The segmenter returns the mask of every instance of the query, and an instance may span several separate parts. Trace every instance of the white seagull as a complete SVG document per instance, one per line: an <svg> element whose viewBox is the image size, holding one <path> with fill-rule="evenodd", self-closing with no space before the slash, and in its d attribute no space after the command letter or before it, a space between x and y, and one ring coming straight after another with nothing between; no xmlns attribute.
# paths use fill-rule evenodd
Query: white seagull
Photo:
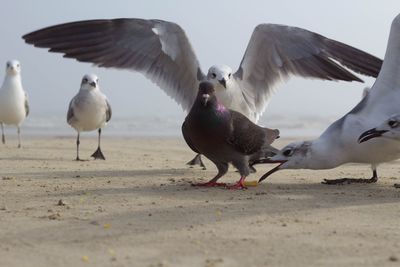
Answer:
<svg viewBox="0 0 400 267"><path fill-rule="evenodd" d="M24 90L22 86L21 75L21 67L20 63L16 60L11 60L6 63L6 73L3 84L0 89L0 122L2 133L2 143L5 144L4 124L9 125L14 125L17 127L18 137L18 148L21 148L21 144L20 127L22 123L29 113L29 107L28 103L27 94Z"/></svg>
<svg viewBox="0 0 400 267"><path fill-rule="evenodd" d="M304 29L276 24L260 24L255 28L239 67L234 73L230 67L223 65L216 65L209 68L207 74L203 72L191 45L183 29L178 25L169 21L137 19L94 20L73 22L41 29L23 36L24 41L37 47L50 48L49 51L63 53L64 57L77 59L82 62L91 62L98 66L132 70L140 72L156 84L183 107L184 111L189 111L196 97L200 81L207 80L214 84L217 98L225 107L242 113L256 124L266 107L275 87L280 81L288 79L291 75L328 80L362 81L344 67L349 68L356 72L370 76L376 77L381 67L381 60L360 50ZM201 162L200 158L196 159L190 163Z"/></svg>
<svg viewBox="0 0 400 267"><path fill-rule="evenodd" d="M93 74L86 74L82 80L80 90L72 99L69 105L67 116L67 121L77 132L77 138L76 142L77 148L76 160L79 161L80 132L85 131L90 131L98 129L98 149L90 156L96 159L105 159L100 147L101 130L111 118L112 112L111 107L105 95L100 90L97 76Z"/></svg>
<svg viewBox="0 0 400 267"><path fill-rule="evenodd" d="M271 158L270 162L281 163L262 177L260 181L279 170L286 169L331 169L346 163L361 163L370 164L373 172L371 179L360 179L346 178L323 181L327 184L350 183L373 183L378 180L377 169L378 164L394 160L400 158L400 147L397 141L391 138L379 138L359 144L358 139L366 141L368 134L360 135L364 132L381 123L392 115L400 113L400 18L399 14L392 22L387 48L381 72L372 88L358 104L351 111L328 127L320 137L314 140L297 142L287 145L275 156ZM397 122L389 120L387 124L395 126Z"/></svg>

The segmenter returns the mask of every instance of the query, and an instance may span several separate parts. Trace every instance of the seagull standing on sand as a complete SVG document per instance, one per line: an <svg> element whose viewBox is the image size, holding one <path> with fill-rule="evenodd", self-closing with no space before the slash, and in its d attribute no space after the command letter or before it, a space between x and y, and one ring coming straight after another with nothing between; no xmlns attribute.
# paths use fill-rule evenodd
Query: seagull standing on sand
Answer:
<svg viewBox="0 0 400 267"><path fill-rule="evenodd" d="M200 83L197 97L182 126L182 132L185 140L189 147L195 152L203 154L213 162L218 168L218 174L208 182L194 185L211 187L218 186L225 186L225 184L216 182L228 171L228 163L232 163L238 170L241 176L240 180L235 184L228 188L237 189L245 189L244 180L250 173L249 162L251 155L259 153L264 147L268 147L279 135L279 131L261 127L253 123L246 117L238 112L228 109L220 103L216 96L214 87L212 83L206 81Z"/></svg>
<svg viewBox="0 0 400 267"><path fill-rule="evenodd" d="M77 151L76 160L79 161L80 132L85 131L90 131L98 129L98 149L90 156L96 159L105 159L100 147L101 130L111 118L112 112L110 104L108 102L106 97L100 90L97 76L93 74L88 74L83 77L80 89L77 95L70 101L67 117L67 121L77 132L77 141L76 139Z"/></svg>
<svg viewBox="0 0 400 267"><path fill-rule="evenodd" d="M50 52L64 53L64 57L77 59L82 62L91 62L100 67L126 69L140 72L156 84L183 107L186 112L191 108L196 98L199 83L205 79L214 84L216 97L226 107L241 113L256 123L264 111L277 84L293 75L326 80L363 81L346 69L346 67L358 73L375 77L377 76L382 64L381 60L360 50L310 31L299 28L274 24L260 24L254 30L238 69L234 73L230 67L223 65L217 65L210 67L206 75L202 70L191 45L183 29L177 24L161 20L129 19L103 19L67 23L49 27L24 35L23 40L37 47L48 48ZM189 164L202 163L200 157L196 156Z"/></svg>
<svg viewBox="0 0 400 267"><path fill-rule="evenodd" d="M314 140L297 142L290 144L282 149L276 156L272 157L270 162L281 163L262 177L260 181L277 171L283 169L331 169L346 163L363 163L370 164L374 175L369 179L362 179L346 178L330 180L325 179L323 183L329 184L350 183L374 183L378 180L377 169L378 164L394 160L400 158L400 147L396 140L388 138L375 138L363 143L375 134L370 129L381 123L392 115L400 113L400 14L393 20L382 69L374 85L361 101L351 111L328 127L326 131L318 138ZM388 125L396 126L397 122L389 120ZM362 142L360 145L358 140Z"/></svg>
<svg viewBox="0 0 400 267"><path fill-rule="evenodd" d="M5 144L4 124L9 125L14 125L17 127L18 137L18 148L21 148L21 144L20 127L22 123L29 113L29 107L28 103L27 94L24 90L22 86L21 75L21 67L20 63L16 60L11 60L6 63L6 74L1 88L0 89L0 122L2 133L2 143Z"/></svg>

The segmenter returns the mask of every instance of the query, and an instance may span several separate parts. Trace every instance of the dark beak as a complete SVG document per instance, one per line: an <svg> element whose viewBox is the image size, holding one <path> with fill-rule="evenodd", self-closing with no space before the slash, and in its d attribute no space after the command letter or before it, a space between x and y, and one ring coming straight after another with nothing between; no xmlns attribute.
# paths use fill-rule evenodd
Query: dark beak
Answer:
<svg viewBox="0 0 400 267"><path fill-rule="evenodd" d="M219 79L219 83L224 86L225 90L226 88L226 81L223 77L220 81Z"/></svg>
<svg viewBox="0 0 400 267"><path fill-rule="evenodd" d="M91 86L96 87L96 83L94 82L89 83Z"/></svg>
<svg viewBox="0 0 400 267"><path fill-rule="evenodd" d="M280 161L269 160L269 159L264 162L259 162L262 163L279 163L279 165L275 167L266 173L259 179L258 183L262 182L265 179L274 173L278 171L283 164L287 162L287 160L278 160Z"/></svg>
<svg viewBox="0 0 400 267"><path fill-rule="evenodd" d="M384 133L388 132L388 130L378 130L375 128L374 128L367 131L366 131L359 136L358 141L360 143L370 140L370 139L382 136Z"/></svg>

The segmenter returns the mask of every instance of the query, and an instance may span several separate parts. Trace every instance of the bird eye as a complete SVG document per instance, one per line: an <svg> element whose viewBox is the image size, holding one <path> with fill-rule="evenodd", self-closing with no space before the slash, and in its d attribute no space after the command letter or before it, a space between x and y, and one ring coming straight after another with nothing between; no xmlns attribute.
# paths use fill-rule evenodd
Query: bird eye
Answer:
<svg viewBox="0 0 400 267"><path fill-rule="evenodd" d="M6 66L9 67L10 67L10 63L7 63Z"/></svg>
<svg viewBox="0 0 400 267"><path fill-rule="evenodd" d="M212 73L211 76L212 78L216 78L216 74L214 73Z"/></svg>
<svg viewBox="0 0 400 267"><path fill-rule="evenodd" d="M392 128L396 128L397 127L399 123L397 121L393 120L389 120L388 125Z"/></svg>
<svg viewBox="0 0 400 267"><path fill-rule="evenodd" d="M229 73L228 77L231 78L231 73Z"/></svg>
<svg viewBox="0 0 400 267"><path fill-rule="evenodd" d="M86 79L85 77L82 81L84 82L82 83L87 83L88 81L87 77Z"/></svg>
<svg viewBox="0 0 400 267"><path fill-rule="evenodd" d="M293 154L293 150L292 149L288 149L284 151L283 154L284 156L288 157L292 155Z"/></svg>
<svg viewBox="0 0 400 267"><path fill-rule="evenodd" d="M20 66L20 64L17 64L18 69Z"/></svg>

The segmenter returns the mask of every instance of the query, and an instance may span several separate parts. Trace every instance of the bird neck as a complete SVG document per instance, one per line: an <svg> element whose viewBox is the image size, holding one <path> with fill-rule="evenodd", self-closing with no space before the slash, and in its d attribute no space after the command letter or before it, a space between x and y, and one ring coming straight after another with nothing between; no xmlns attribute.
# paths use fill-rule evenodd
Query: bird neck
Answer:
<svg viewBox="0 0 400 267"><path fill-rule="evenodd" d="M20 74L12 74L14 75L7 74L5 77L2 87L5 90L16 90L21 89L22 91L22 85L21 78Z"/></svg>

